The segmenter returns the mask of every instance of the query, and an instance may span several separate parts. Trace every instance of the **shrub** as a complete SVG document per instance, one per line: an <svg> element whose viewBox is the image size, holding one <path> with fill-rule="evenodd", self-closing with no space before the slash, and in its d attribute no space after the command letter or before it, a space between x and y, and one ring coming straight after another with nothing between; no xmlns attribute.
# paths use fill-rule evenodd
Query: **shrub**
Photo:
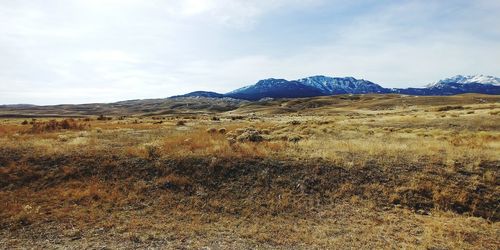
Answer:
<svg viewBox="0 0 500 250"><path fill-rule="evenodd" d="M232 146L233 145L237 142L235 138L230 137L228 138L227 139L227 140L230 146L231 145Z"/></svg>
<svg viewBox="0 0 500 250"><path fill-rule="evenodd" d="M217 131L221 134L226 134L227 130L225 128L221 128Z"/></svg>
<svg viewBox="0 0 500 250"><path fill-rule="evenodd" d="M26 120L25 120L20 124L25 125L27 125L29 122Z"/></svg>
<svg viewBox="0 0 500 250"><path fill-rule="evenodd" d="M90 125L85 123L78 123L76 120L72 119L66 119L61 121L51 120L47 122L34 122L30 131L32 133L50 132L62 130L82 130L86 129L91 126Z"/></svg>
<svg viewBox="0 0 500 250"><path fill-rule="evenodd" d="M112 120L112 117L107 117L101 114L97 119L97 120L104 121L108 120Z"/></svg>
<svg viewBox="0 0 500 250"><path fill-rule="evenodd" d="M207 128L207 133L213 134L217 133L217 129L215 128L209 128L208 130Z"/></svg>
<svg viewBox="0 0 500 250"><path fill-rule="evenodd" d="M298 135L293 135L288 137L288 141L295 143L300 142L298 141L302 140L302 137Z"/></svg>
<svg viewBox="0 0 500 250"><path fill-rule="evenodd" d="M67 136L63 135L59 135L58 138L59 141L63 142L67 142L69 139Z"/></svg>
<svg viewBox="0 0 500 250"><path fill-rule="evenodd" d="M251 142L260 142L264 139L257 130L253 129L247 129L246 131L237 137L237 140L240 142L250 141Z"/></svg>
<svg viewBox="0 0 500 250"><path fill-rule="evenodd" d="M188 177L181 176L174 174L170 174L170 175L162 177L156 180L156 184L159 188L164 189L170 189L177 190L181 189L184 190L188 189L193 185L190 179L186 178Z"/></svg>
<svg viewBox="0 0 500 250"><path fill-rule="evenodd" d="M187 123L183 120L179 120L178 122L177 120L176 126L185 126L186 124Z"/></svg>
<svg viewBox="0 0 500 250"><path fill-rule="evenodd" d="M244 133L246 130L241 128L239 128L234 131L234 132L236 135L240 135Z"/></svg>
<svg viewBox="0 0 500 250"><path fill-rule="evenodd" d="M439 108L436 110L441 112L444 111L457 110L461 110L465 108L462 106L444 106Z"/></svg>
<svg viewBox="0 0 500 250"><path fill-rule="evenodd" d="M245 118L244 116L233 116L232 115L231 120L241 120Z"/></svg>
<svg viewBox="0 0 500 250"><path fill-rule="evenodd" d="M270 134L270 130L266 129L262 129L260 132L261 134L268 135Z"/></svg>
<svg viewBox="0 0 500 250"><path fill-rule="evenodd" d="M145 149L146 149L148 159L151 160L155 160L160 158L160 151L158 146L154 145L146 145Z"/></svg>

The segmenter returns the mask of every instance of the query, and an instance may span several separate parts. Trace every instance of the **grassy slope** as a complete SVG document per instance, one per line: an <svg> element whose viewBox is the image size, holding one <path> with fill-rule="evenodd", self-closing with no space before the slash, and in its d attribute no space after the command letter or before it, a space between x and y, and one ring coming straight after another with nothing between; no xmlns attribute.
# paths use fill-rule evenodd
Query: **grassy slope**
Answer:
<svg viewBox="0 0 500 250"><path fill-rule="evenodd" d="M204 115L180 117L115 119L111 121L79 121L90 124L90 128L73 126L84 130L31 131L31 125L19 125L23 119L4 119L0 128L0 244L4 248L21 247L134 247L291 248L346 248L465 248L496 249L499 244L498 203L500 192L498 187L500 136L500 107L497 97L479 96L448 97L444 98L404 97L393 96L327 97L277 101L245 105L231 113L220 114L220 121ZM274 114L286 106L301 110L304 114ZM257 142L247 141L253 130L265 141ZM184 119L185 125L177 126L179 119ZM226 131L212 133L210 129Z"/></svg>

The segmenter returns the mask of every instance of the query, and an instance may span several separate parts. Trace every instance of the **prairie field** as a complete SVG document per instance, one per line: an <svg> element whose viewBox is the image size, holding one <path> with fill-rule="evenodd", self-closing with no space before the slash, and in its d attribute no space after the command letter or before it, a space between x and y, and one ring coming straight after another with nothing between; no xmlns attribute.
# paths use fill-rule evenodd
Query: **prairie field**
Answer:
<svg viewBox="0 0 500 250"><path fill-rule="evenodd" d="M0 248L82 248L239 249L498 249L500 245L500 96L470 94L447 97L421 97L394 95L348 95L295 99L266 100L240 103L219 101L211 106L210 99L183 99L177 103L147 104L141 108L106 106L74 106L15 109L0 108Z"/></svg>

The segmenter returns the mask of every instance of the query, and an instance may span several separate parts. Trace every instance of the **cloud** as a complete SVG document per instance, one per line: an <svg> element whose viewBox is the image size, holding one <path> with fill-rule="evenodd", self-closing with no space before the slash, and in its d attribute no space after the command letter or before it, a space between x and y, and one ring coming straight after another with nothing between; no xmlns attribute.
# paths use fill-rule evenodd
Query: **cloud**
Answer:
<svg viewBox="0 0 500 250"><path fill-rule="evenodd" d="M423 85L456 74L476 74L499 75L500 30L493 28L500 25L500 16L491 14L500 11L500 4L493 0L414 1L280 0L153 0L149 1L129 0L58 0L34 1L21 0L0 2L0 103L34 103L39 104L119 101L125 99L164 97L196 90L210 90L225 92L270 76L292 79L318 74L361 77L391 87Z"/></svg>
<svg viewBox="0 0 500 250"><path fill-rule="evenodd" d="M86 62L97 63L107 62L118 63L139 63L140 61L131 55L126 52L118 50L100 50L96 51L86 51L81 53L79 59Z"/></svg>
<svg viewBox="0 0 500 250"><path fill-rule="evenodd" d="M259 22L259 17L275 11L281 11L289 9L301 9L314 7L323 4L326 0L254 0L250 1L246 0L182 0L180 1L174 1L178 4L169 4L169 13L182 17L197 17L205 21L207 20L212 21L234 28L242 28L247 29Z"/></svg>
<svg viewBox="0 0 500 250"><path fill-rule="evenodd" d="M182 1L181 14L189 16L203 13L210 10L214 7L214 2L209 0L184 0L186 1Z"/></svg>

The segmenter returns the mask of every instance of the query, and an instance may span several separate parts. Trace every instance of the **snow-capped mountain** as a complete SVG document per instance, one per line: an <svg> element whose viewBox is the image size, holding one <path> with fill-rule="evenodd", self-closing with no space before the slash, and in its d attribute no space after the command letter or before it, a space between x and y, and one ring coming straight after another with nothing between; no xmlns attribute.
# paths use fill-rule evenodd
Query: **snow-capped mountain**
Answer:
<svg viewBox="0 0 500 250"><path fill-rule="evenodd" d="M453 77L444 79L429 85L426 87L431 87L436 85L440 85L452 83L466 84L473 83L488 84L500 86L500 78L491 76L481 75L470 75L466 76L458 75Z"/></svg>
<svg viewBox="0 0 500 250"><path fill-rule="evenodd" d="M424 88L393 89L395 93L407 94L416 95L451 95L469 93L494 94L496 95L500 94L500 78L495 77L491 76L477 75L472 75L466 76L458 75L453 77L444 79L428 85Z"/></svg>
<svg viewBox="0 0 500 250"><path fill-rule="evenodd" d="M321 76L314 76L301 79L297 80L297 81L309 86L311 86L321 90L322 93L327 95L338 94L353 94L376 93L389 93L391 90L384 88L379 85L372 82L361 79L356 79L352 77L329 77L319 75Z"/></svg>
<svg viewBox="0 0 500 250"><path fill-rule="evenodd" d="M179 97L200 97L221 98L226 97L249 100L257 100L268 97L273 98L291 98L321 96L340 94L358 94L381 93L391 93L413 95L451 95L469 93L491 94L500 95L500 78L489 76L480 75L464 76L459 75L441 80L422 88L386 88L367 80L350 77L331 77L318 75L291 81L283 79L276 79L272 78L259 81L255 84L240 88L225 94L199 91L190 93Z"/></svg>
<svg viewBox="0 0 500 250"><path fill-rule="evenodd" d="M271 79L260 80L260 81L253 85L248 86L229 92L224 96L235 98L250 100L257 100L268 97L275 98L292 98L305 97L320 96L324 94L320 90L316 88L302 83L297 81L290 81L283 79L275 79L271 78Z"/></svg>
<svg viewBox="0 0 500 250"><path fill-rule="evenodd" d="M230 97L254 100L266 97L279 98L309 97L314 96L340 94L353 94L376 93L390 93L391 91L369 81L356 79L352 77L341 78L341 77L314 76L305 78L297 80L290 81L283 79L270 79L262 80L255 84L232 91L225 95Z"/></svg>

